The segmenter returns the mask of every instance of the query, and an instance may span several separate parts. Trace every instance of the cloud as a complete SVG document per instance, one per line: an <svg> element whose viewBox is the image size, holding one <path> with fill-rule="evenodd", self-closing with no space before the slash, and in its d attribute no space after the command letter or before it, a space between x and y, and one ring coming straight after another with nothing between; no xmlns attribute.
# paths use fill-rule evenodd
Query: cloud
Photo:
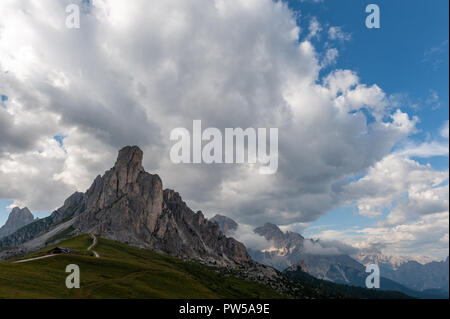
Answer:
<svg viewBox="0 0 450 319"><path fill-rule="evenodd" d="M72 1L38 1L1 1L0 40L0 79L2 90L9 98L7 108L0 108L0 198L11 199L15 204L41 210L57 208L72 191L86 189L94 178L113 165L118 149L128 144L141 146L145 154L144 168L161 175L165 186L177 189L193 209L220 211L249 225L258 225L261 220L283 225L313 221L341 203L349 176L363 173L387 156L393 147L413 133L418 119L396 109L380 86L363 84L357 74L349 70L334 70L321 77L323 55L307 40L299 40L300 31L294 14L285 3L266 0L164 1L155 6L144 0L135 0L132 5L120 0L94 0L81 16L81 29L66 29L64 7ZM278 173L272 176L260 176L252 165L175 165L170 162L170 131L177 127L190 128L194 119L201 119L204 126L224 129L230 127L278 127L280 132L279 143L280 153ZM329 50L327 65L332 63L338 52ZM336 28L331 35L340 40L342 30ZM53 136L66 136L61 146Z"/></svg>
<svg viewBox="0 0 450 319"><path fill-rule="evenodd" d="M418 219L401 225L391 226L387 225L383 226L368 227L338 231L334 230L324 230L316 235L322 239L340 240L361 250L370 251L380 251L386 255L394 255L409 256L426 255L433 258L440 259L445 258L448 254L448 242L444 238L448 238L449 228L449 216L448 212L445 212L422 216Z"/></svg>
<svg viewBox="0 0 450 319"><path fill-rule="evenodd" d="M427 103L425 104L431 105L432 110L434 110L439 109L441 105L439 95L436 90L430 90L430 93L428 97L425 102Z"/></svg>
<svg viewBox="0 0 450 319"><path fill-rule="evenodd" d="M343 255L352 255L357 253L358 249L352 246L336 240L319 240L315 241L305 240L303 248L306 254L326 256Z"/></svg>
<svg viewBox="0 0 450 319"><path fill-rule="evenodd" d="M338 50L334 48L332 48L327 50L323 59L322 60L321 66L324 68L325 67L335 64L339 54Z"/></svg>
<svg viewBox="0 0 450 319"><path fill-rule="evenodd" d="M349 33L344 32L341 27L335 26L333 26L328 29L328 37L330 40L349 41L351 40L351 34Z"/></svg>
<svg viewBox="0 0 450 319"><path fill-rule="evenodd" d="M444 143L436 141L432 141L430 142L425 142L420 144L416 144L411 142L405 143L403 147L395 152L395 154L400 156L417 157L426 158L438 156L449 156L449 150L448 143ZM445 134L445 132L441 132L441 134Z"/></svg>
<svg viewBox="0 0 450 319"><path fill-rule="evenodd" d="M245 245L247 249L260 250L264 250L269 249L273 247L273 243L269 241L263 236L258 235L254 231L254 227L247 225L243 224L239 224L238 228L231 234L226 235L234 238Z"/></svg>
<svg viewBox="0 0 450 319"><path fill-rule="evenodd" d="M311 18L309 26L309 33L307 37L308 40L310 40L313 38L318 37L321 31L322 31L322 27L316 17L312 17L314 18Z"/></svg>
<svg viewBox="0 0 450 319"><path fill-rule="evenodd" d="M434 170L428 165L422 165L408 158L393 154L388 156L369 169L368 174L362 178L349 184L345 187L349 202L355 203L360 214L370 217L380 217L385 210L392 210L387 218L387 224L395 225L403 223L410 219L415 219L420 216L448 211L449 200L448 172Z"/></svg>
<svg viewBox="0 0 450 319"><path fill-rule="evenodd" d="M445 60L448 60L448 53L449 41L445 40L443 41L437 45L425 51L423 60L421 60L425 63L428 63L432 65L432 66L435 71L439 69L443 62L444 64Z"/></svg>

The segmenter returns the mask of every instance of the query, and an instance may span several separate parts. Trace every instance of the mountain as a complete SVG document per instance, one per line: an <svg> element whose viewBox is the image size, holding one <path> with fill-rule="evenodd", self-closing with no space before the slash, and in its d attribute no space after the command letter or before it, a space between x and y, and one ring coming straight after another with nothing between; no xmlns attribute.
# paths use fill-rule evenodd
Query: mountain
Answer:
<svg viewBox="0 0 450 319"><path fill-rule="evenodd" d="M13 233L17 230L30 223L34 221L34 216L27 207L20 209L19 207L15 207L11 211L7 220L4 226L0 228L0 238L7 236Z"/></svg>
<svg viewBox="0 0 450 319"><path fill-rule="evenodd" d="M437 262L431 262L423 265L415 261L409 261L400 265L398 269L391 273L387 273L387 277L413 289L421 291L434 290L439 290L446 291L448 297L449 285L449 262L448 257L445 261Z"/></svg>
<svg viewBox="0 0 450 319"><path fill-rule="evenodd" d="M58 243L58 246L77 251L79 254L74 255L64 254L45 259L21 263L5 262L0 262L0 295L2 299L15 298L49 298L53 299L68 298L108 298L112 299L123 298L129 299L138 298L281 298L288 297L277 291L276 282L264 284L242 278L233 278L231 268L210 267L199 263L190 262L146 249L134 247L99 237L94 249L100 255L96 259L92 252L86 250L92 243L90 236L85 234L73 237ZM70 264L77 264L81 270L81 285L79 289L67 289L64 283L68 274L63 271ZM23 258L21 260L45 255L56 246L52 245Z"/></svg>
<svg viewBox="0 0 450 319"><path fill-rule="evenodd" d="M376 264L382 267L391 271L397 270L401 265L410 261L415 261L423 265L430 262L435 261L427 256L417 256L413 257L405 256L392 256L384 255L380 250L361 250L356 254L353 257L364 265L371 264Z"/></svg>
<svg viewBox="0 0 450 319"><path fill-rule="evenodd" d="M271 247L261 250L248 249L249 253L254 260L263 264L268 265L289 274L298 270L307 273L315 278L335 283L360 287L365 287L365 281L368 274L365 271L365 266L347 253L327 250L328 246L319 240L307 239L295 232L284 232L276 225L267 222L265 225L254 229L254 233L259 235L270 242ZM448 287L448 263L446 269L446 277L443 264L432 264L435 269L428 268L428 283L434 279L435 286L430 285L422 287L418 284L414 285L410 282L422 283L425 281L418 270L408 272L406 267L411 267L411 262L398 263L399 268L396 276L392 275L393 271L386 271L380 263L381 287L386 290L395 290L419 298L444 298L448 295L443 286ZM218 224L227 235L231 235L238 229L239 225L229 218L222 216L218 219L216 215L212 220L219 220ZM231 232L227 232L224 226L237 224ZM378 255L379 259L365 259L374 262L388 259ZM404 259L390 258L391 261Z"/></svg>
<svg viewBox="0 0 450 319"><path fill-rule="evenodd" d="M94 233L102 237L130 245L166 253L178 257L197 260L202 262L236 267L257 266L248 254L244 245L232 238L225 237L216 223L208 221L201 212L194 213L186 204L178 193L168 189L164 190L160 177L146 172L142 166L143 152L137 146L120 149L116 164L102 176L97 177L90 188L84 193L76 193L66 200L64 205L48 217L30 224L16 232L0 240L0 247L21 246L30 252L51 243L53 239L60 239L61 234L69 236L86 233Z"/></svg>
<svg viewBox="0 0 450 319"><path fill-rule="evenodd" d="M67 199L62 207L55 211L49 216L45 218L36 220L30 223L11 234L5 237L0 239L0 247L3 251L4 258L8 258L17 254L22 254L39 248L52 241L55 236L65 230L68 236L71 233L66 230L74 230L70 228L74 221L73 217L80 213L84 208L83 204L84 200L84 194L76 192ZM2 254L0 254L0 259L2 259Z"/></svg>
<svg viewBox="0 0 450 319"><path fill-rule="evenodd" d="M254 233L264 238L271 243L271 247L262 250L248 249L249 253L254 260L258 262L275 268L280 271L301 265L303 271L317 278L343 284L365 285L365 277L366 279L365 267L349 256L344 254L335 254L328 255L312 254L306 246L311 247L320 245L320 242L309 239L305 239L302 235L294 232L284 232L276 225L267 223L262 226L254 229ZM234 231L238 228L238 224L228 217L217 215L210 220L216 221L225 234L232 236Z"/></svg>
<svg viewBox="0 0 450 319"><path fill-rule="evenodd" d="M430 258L421 257L417 258L403 257L398 257L386 256L378 252L369 254L361 253L356 256L364 265L374 263L378 265L383 276L402 284L412 289L420 291L437 290L444 292L448 295L449 287L449 263L448 258L444 261L436 261L426 262Z"/></svg>

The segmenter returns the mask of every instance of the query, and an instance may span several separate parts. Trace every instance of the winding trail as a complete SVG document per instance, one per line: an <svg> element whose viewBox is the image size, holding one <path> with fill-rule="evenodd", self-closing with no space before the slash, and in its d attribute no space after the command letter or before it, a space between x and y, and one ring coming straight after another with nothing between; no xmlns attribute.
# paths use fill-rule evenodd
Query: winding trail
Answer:
<svg viewBox="0 0 450 319"><path fill-rule="evenodd" d="M92 251L96 258L98 258L101 256L95 251L91 249L94 248L97 244L98 241L96 236L95 235L91 233L90 236L93 240L93 242L87 249L87 251Z"/></svg>
<svg viewBox="0 0 450 319"><path fill-rule="evenodd" d="M14 263L24 263L37 260L44 259L60 255L61 254L48 254L43 256L31 258L29 259L21 260L13 262ZM100 255L95 251L91 249L97 245L98 241L97 238L94 234L90 234L90 236L93 240L93 242L87 249L87 251L92 251L92 252L96 258L100 258Z"/></svg>

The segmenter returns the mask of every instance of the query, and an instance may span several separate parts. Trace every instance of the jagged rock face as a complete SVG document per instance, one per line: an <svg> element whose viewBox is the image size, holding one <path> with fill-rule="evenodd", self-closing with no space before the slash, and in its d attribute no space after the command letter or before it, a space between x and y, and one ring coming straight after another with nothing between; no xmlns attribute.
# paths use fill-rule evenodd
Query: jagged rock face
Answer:
<svg viewBox="0 0 450 319"><path fill-rule="evenodd" d="M7 236L13 233L17 230L34 221L34 217L27 207L20 209L19 207L15 207L10 213L7 221L4 226L0 228L0 238Z"/></svg>
<svg viewBox="0 0 450 319"><path fill-rule="evenodd" d="M153 175L145 172L142 166L143 153L138 147L126 147L120 151L117 161L113 168L106 172L102 177L98 176L86 194L86 208L74 225L81 232L93 232L103 235L108 238L122 242L136 245L151 241L152 235L155 229L157 221L162 212L163 195L162 182L158 175Z"/></svg>
<svg viewBox="0 0 450 319"><path fill-rule="evenodd" d="M176 255L199 259L214 261L220 264L230 264L237 263L243 265L252 261L248 254L244 245L232 238L227 238L220 230L219 226L215 223L207 220L201 211L194 213L181 198L179 194L172 190L164 190L164 198L163 213L158 222L155 234L156 239L155 244L158 249L171 253L175 252Z"/></svg>
<svg viewBox="0 0 450 319"><path fill-rule="evenodd" d="M137 147L126 147L120 151L115 165L101 177L97 177L92 185L85 195L85 210L79 214L73 226L81 233L95 233L103 237L136 246L158 250L172 255L185 258L200 259L225 265L244 264L251 261L244 246L235 240L224 236L216 223L210 222L205 218L201 212L195 213L183 202L179 194L171 190L163 190L162 182L158 175L153 175L145 172L142 166L143 152Z"/></svg>
<svg viewBox="0 0 450 319"><path fill-rule="evenodd" d="M297 233L291 232L282 232L277 225L266 223L264 226L254 229L255 233L263 237L272 243L273 247L270 249L261 251L253 250L249 251L253 259L264 264L272 266L279 270L283 270L288 267L296 264L303 258L304 252L304 237Z"/></svg>
<svg viewBox="0 0 450 319"><path fill-rule="evenodd" d="M217 223L221 231L225 234L231 234L238 229L238 225L235 221L228 217L221 215L217 214L212 218L211 217L210 221Z"/></svg>
<svg viewBox="0 0 450 319"><path fill-rule="evenodd" d="M303 245L304 237L297 233L291 232L285 232L281 231L277 225L266 223L264 226L256 228L254 232L266 238L266 239L275 243L276 247L284 247L288 249L295 247L301 248Z"/></svg>

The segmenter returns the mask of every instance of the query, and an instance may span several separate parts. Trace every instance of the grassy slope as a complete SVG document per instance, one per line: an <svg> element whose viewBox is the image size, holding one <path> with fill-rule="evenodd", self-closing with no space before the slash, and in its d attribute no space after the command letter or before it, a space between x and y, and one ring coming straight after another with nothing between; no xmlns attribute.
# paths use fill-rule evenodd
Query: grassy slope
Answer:
<svg viewBox="0 0 450 319"><path fill-rule="evenodd" d="M235 279L216 273L215 269L198 264L185 262L179 259L99 238L98 244L94 249L100 254L101 258L95 258L86 249L92 242L88 235L83 235L65 241L57 246L75 249L83 254L79 255L62 255L40 260L17 264L6 262L0 262L0 298L278 298L283 297L273 290L261 284ZM81 289L66 289L65 280L68 275L64 270L68 264L76 264L80 267L81 277ZM27 257L35 257L44 254L53 247L48 247L44 250Z"/></svg>

